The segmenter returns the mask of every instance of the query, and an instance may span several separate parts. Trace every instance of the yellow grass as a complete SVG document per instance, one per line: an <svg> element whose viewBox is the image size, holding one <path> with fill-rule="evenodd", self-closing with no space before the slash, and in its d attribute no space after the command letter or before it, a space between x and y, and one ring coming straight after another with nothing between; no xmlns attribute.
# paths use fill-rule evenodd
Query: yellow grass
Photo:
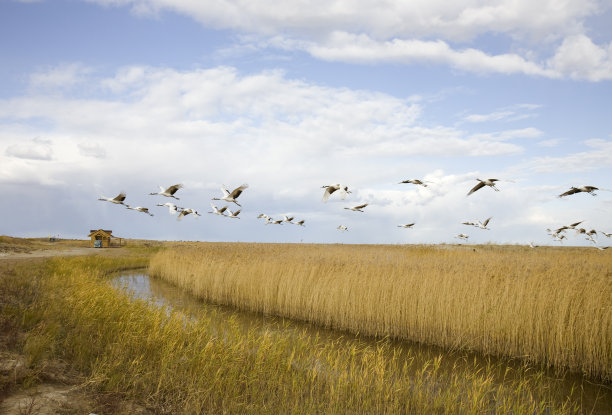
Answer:
<svg viewBox="0 0 612 415"><path fill-rule="evenodd" d="M476 247L475 251L465 247L240 244L202 244L198 246L168 249L154 255L150 264L150 273L178 285L206 300L254 311L310 321L332 327L373 335L384 335L452 348L467 348L490 354L524 358L532 362L583 373L588 377L612 380L612 252L575 248Z"/></svg>
<svg viewBox="0 0 612 415"><path fill-rule="evenodd" d="M255 327L246 332L235 324L219 327L206 312L197 318L187 318L180 313L161 309L148 302L132 299L112 287L107 275L110 270L144 264L142 258L89 258L52 259L42 272L31 273L25 269L0 282L0 294L18 285L25 287L20 293L30 298L22 323L28 332L24 347L31 366L42 365L48 357L59 357L88 376L86 384L94 390L116 393L145 404L155 413L249 414L274 413L310 414L314 413L461 414L503 413L522 414L566 414L581 411L575 395L560 402L552 403L550 385L542 382L541 373L528 369L509 370L505 382L494 384L493 378L500 368L491 364L456 362L456 370L441 371L442 356L423 362L411 356L400 357L387 341L380 341L377 346L351 346L322 340L302 332L291 336ZM322 270L342 270L342 262L331 261ZM253 256L253 249L234 249L234 256ZM2 308L2 314L14 319L21 313ZM285 248L266 249L267 253L286 254ZM317 250L321 261L329 256L325 248ZM321 284L333 289L333 284L324 284L327 278L319 278ZM204 254L207 249L188 252Z"/></svg>

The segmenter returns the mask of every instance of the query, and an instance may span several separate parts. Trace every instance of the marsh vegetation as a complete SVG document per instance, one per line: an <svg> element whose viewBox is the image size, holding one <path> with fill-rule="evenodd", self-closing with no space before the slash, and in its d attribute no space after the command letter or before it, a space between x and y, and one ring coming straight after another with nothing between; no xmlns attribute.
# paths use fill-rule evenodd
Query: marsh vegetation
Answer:
<svg viewBox="0 0 612 415"><path fill-rule="evenodd" d="M484 413L543 414L589 413L595 407L586 404L578 382L575 390L561 393L543 368L553 366L561 378L573 367L590 377L591 381L609 384L610 344L610 288L601 282L610 268L608 259L584 259L572 271L567 249L561 256L551 251L539 259L523 248L510 248L507 253L484 247L477 251L427 248L253 245L245 244L198 244L194 247L178 247L160 250L151 257L151 271L208 300L271 315L282 315L331 328L382 336L375 340L347 342L348 334L335 339L303 330L274 329L259 323L246 327L236 318L218 319L218 311L203 306L197 318L177 308L162 307L147 299L135 299L110 284L115 271L148 265L151 249L132 250L129 257L54 258L33 269L25 266L3 276L2 282L3 302L3 325L25 333L11 346L22 350L32 371L29 383L38 382L35 368L42 368L52 359L61 360L84 376L83 387L99 395L116 396L138 403L154 413L393 413L479 414ZM542 340L526 340L529 325L518 317L530 315L537 321L540 313L566 312L564 323L579 331L579 324L589 324L592 333L582 347L593 347L599 352L565 351L570 358L528 356L545 339L554 340L543 321L530 322ZM405 338L410 331L426 338L420 342L446 346L434 355L401 349L392 338ZM515 352L496 348L506 337L479 343L477 338L487 325L520 343ZM473 358L470 349L516 356L515 365L508 366L493 358ZM480 319L498 312L515 312L504 321L515 319L514 329L501 330L501 322ZM554 296L559 301L536 305L525 300L531 295L541 300ZM555 286L551 275L564 267L565 281ZM471 278L468 288L449 276L463 270L462 278ZM588 316L596 310L587 296L600 295L598 314ZM572 342L549 346L550 351L578 343L578 332ZM495 293L488 302L469 304L487 293ZM609 399L610 388L603 386L599 400ZM542 282L537 285L529 275L537 272ZM453 296L466 297L461 304L452 301ZM458 341L452 337L464 329ZM600 292L588 291L593 284ZM4 389L12 387L7 379Z"/></svg>
<svg viewBox="0 0 612 415"><path fill-rule="evenodd" d="M204 244L196 247L165 250L152 257L150 274L171 282L205 300L253 311L313 322L327 327L370 335L398 338L455 349L475 350L486 354L522 358L532 363L581 373L593 379L612 380L612 257L599 251L576 248L567 249L483 246L475 248L440 246L388 246L256 244Z"/></svg>

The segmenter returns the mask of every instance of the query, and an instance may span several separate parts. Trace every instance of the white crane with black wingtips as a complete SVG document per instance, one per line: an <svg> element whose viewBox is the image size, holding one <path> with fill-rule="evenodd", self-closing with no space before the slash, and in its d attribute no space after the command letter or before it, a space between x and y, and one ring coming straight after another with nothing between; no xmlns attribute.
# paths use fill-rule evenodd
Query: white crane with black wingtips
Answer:
<svg viewBox="0 0 612 415"><path fill-rule="evenodd" d="M120 204L125 205L124 202L126 198L126 194L125 192L121 192L121 193L113 198L105 197L106 196L102 196L97 200L104 201L105 201L116 204Z"/></svg>
<svg viewBox="0 0 612 415"><path fill-rule="evenodd" d="M144 207L136 206L138 207L133 207L129 205L125 205L127 209L129 209L145 213L151 216L155 216L151 213L150 213L148 208Z"/></svg>
<svg viewBox="0 0 612 415"><path fill-rule="evenodd" d="M179 198L173 195L180 189L183 188L183 184L176 184L165 188L159 185L160 191L158 192L152 192L148 194L153 195L160 195L162 196L174 198L174 199L179 200Z"/></svg>
<svg viewBox="0 0 612 415"><path fill-rule="evenodd" d="M363 209L368 206L368 203L367 203L352 207L346 207L343 209L359 212L364 212Z"/></svg>
<svg viewBox="0 0 612 415"><path fill-rule="evenodd" d="M237 199L248 186L248 184L244 184L234 189L232 192L229 192L225 186L226 185L222 185L221 190L224 195L220 198L214 198L211 200L223 200L227 202L235 203L236 205L241 206L237 201Z"/></svg>
<svg viewBox="0 0 612 415"><path fill-rule="evenodd" d="M343 199L345 199L348 193L352 192L348 190L348 186L344 186L340 184L337 184L333 185L326 185L321 187L325 189L322 200L326 202L331 195L336 191L340 191L341 197Z"/></svg>

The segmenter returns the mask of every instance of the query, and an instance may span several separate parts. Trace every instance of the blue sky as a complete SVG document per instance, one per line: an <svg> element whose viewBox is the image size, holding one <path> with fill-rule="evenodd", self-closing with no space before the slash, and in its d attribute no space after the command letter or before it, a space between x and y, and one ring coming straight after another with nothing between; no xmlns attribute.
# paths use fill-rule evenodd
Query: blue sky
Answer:
<svg viewBox="0 0 612 415"><path fill-rule="evenodd" d="M160 0L6 1L0 5L0 191L6 196L1 207L0 235L85 237L89 229L112 229L117 236L152 239L229 241L357 243L455 243L457 233L468 233L472 242L556 244L545 231L583 219L585 228L612 233L612 192L601 190L596 197L583 193L560 199L556 196L573 186L590 185L612 190L612 27L612 8L607 1L437 1L315 1L299 2L239 1L197 2ZM209 215L211 198L219 196L221 184L231 189L247 182L250 186L241 197L240 221ZM197 209L203 217L178 220L157 204L168 200L147 193L181 182L179 206ZM154 217L96 200L102 195L113 196L125 190L128 205L149 207ZM259 212L278 218L288 215L305 220L306 227L262 224ZM335 195L322 203L322 184L347 184L352 191L344 201ZM466 197L478 178L500 178L499 192L486 188ZM475 229L460 223L491 217L490 230ZM432 181L427 188L397 183L408 178ZM565 245L590 245L585 239L571 232ZM342 209L368 202L364 214ZM602 247L612 242L600 234L597 241ZM412 229L397 228L398 224L416 222ZM338 232L337 225L347 225L348 232Z"/></svg>

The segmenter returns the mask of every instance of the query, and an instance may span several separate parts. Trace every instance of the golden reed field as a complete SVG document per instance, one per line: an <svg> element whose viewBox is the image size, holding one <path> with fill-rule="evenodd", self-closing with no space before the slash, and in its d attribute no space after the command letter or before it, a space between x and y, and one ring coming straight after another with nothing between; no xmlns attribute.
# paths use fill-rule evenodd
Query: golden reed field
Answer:
<svg viewBox="0 0 612 415"><path fill-rule="evenodd" d="M610 414L612 399L610 384L610 326L607 252L558 249L536 251L518 247L435 247L213 244L148 244L98 251L86 256L0 260L0 413L225 414L463 414L470 415L493 414ZM246 313L202 303L193 314L137 296L115 284L126 273L142 273L149 263L152 269L215 301L318 321L330 326L408 338L451 346L487 350L557 365L559 373L523 361L500 359L464 351L424 347L403 348L388 338L374 340L348 334L328 337L324 331L293 327L283 319L241 322ZM591 380L567 372L568 366L583 369Z"/></svg>
<svg viewBox="0 0 612 415"><path fill-rule="evenodd" d="M330 327L370 335L390 336L455 349L470 349L488 354L522 358L531 362L560 369L581 372L589 378L610 381L612 377L612 254L593 249L540 247L533 249L517 246L480 246L476 248L451 246L397 246L213 243L171 248L158 252L151 258L149 272L183 288L208 301L253 311L309 321Z"/></svg>

